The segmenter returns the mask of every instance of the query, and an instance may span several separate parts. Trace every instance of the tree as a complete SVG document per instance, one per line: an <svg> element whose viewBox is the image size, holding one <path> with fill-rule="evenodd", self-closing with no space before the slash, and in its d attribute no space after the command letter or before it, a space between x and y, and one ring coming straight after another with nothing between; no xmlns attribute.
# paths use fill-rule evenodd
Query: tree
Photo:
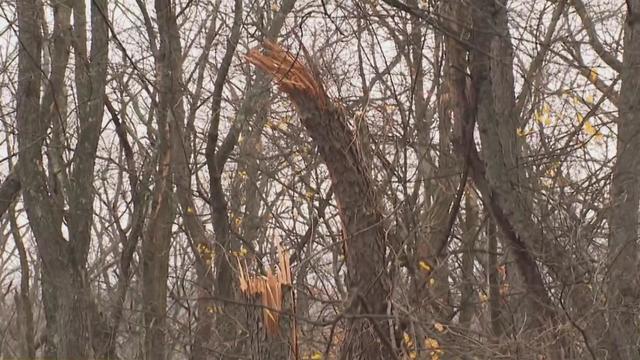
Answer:
<svg viewBox="0 0 640 360"><path fill-rule="evenodd" d="M638 195L637 124L638 0L617 4L605 1L403 0L366 1L242 0L127 2L58 0L50 2L21 0L2 6L0 25L0 287L0 326L4 330L0 356L10 358L248 358L253 357L447 359L500 358L633 359L638 347Z"/></svg>

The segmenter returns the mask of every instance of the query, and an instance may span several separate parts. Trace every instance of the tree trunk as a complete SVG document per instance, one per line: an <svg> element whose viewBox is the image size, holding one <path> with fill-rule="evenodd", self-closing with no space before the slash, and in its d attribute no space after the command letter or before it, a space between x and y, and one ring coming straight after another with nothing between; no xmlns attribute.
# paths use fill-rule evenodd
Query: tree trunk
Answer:
<svg viewBox="0 0 640 360"><path fill-rule="evenodd" d="M628 0L627 5L627 17L625 27L623 61L622 65L617 144L617 160L613 169L611 188L610 232L608 254L609 271L608 276L608 293L607 306L609 325L607 336L608 359L630 360L639 358L640 332L636 322L640 295L638 274L639 260L638 230L640 191L640 121L638 117L640 112L640 51L640 0Z"/></svg>
<svg viewBox="0 0 640 360"><path fill-rule="evenodd" d="M18 171L25 207L43 265L42 276L43 299L47 330L45 355L61 358L87 358L90 353L88 345L91 331L87 316L87 306L90 296L84 272L86 253L90 239L88 232L70 242L66 241L61 231L62 211L58 187L55 191L49 187L56 181L49 182L43 168L42 147L53 113L62 114L64 79L68 59L69 35L68 31L70 10L69 4L55 3L52 68L50 76L46 85L42 107L40 106L42 37L40 29L43 12L37 1L19 1L18 6L19 38L21 45L19 51L19 74L17 115L20 164ZM101 47L106 40L106 33L102 36L93 35L92 44L105 54L95 59L98 68L105 67L106 47ZM104 86L104 72L97 71L89 75L98 91ZM79 214L74 212L75 208L71 208L70 223L82 217L90 217L91 212ZM88 69L95 69L92 64L77 64L76 72L84 72ZM91 184L92 174L83 173L83 180ZM82 199L92 209L90 193ZM85 143L80 137L76 146L84 150ZM99 31L102 27L96 22L93 31ZM96 154L89 152L82 155L91 158ZM73 164L82 167L74 157Z"/></svg>
<svg viewBox="0 0 640 360"><path fill-rule="evenodd" d="M527 328L537 333L548 333L548 327L557 324L555 308L546 290L541 271L536 262L533 250L542 242L542 235L531 216L531 210L526 206L532 202L524 193L526 179L522 166L518 164L520 151L516 131L518 126L513 81L513 53L510 40L505 3L491 0L477 0L471 15L471 40L473 45L469 50L469 61L459 43L452 39L448 40L448 56L450 60L452 93L455 103L455 129L454 146L458 154L469 166L471 175L484 203L503 233L507 243L514 255L515 262L527 293L523 299L526 304L522 318ZM482 144L482 157L477 151L473 134L476 118ZM557 344L557 339L548 335L543 341ZM462 37L463 32L469 29L459 29L458 36ZM470 77L466 73L467 67L470 71Z"/></svg>
<svg viewBox="0 0 640 360"><path fill-rule="evenodd" d="M19 308L18 315L18 321L23 324L19 336L21 336L22 351L21 356L27 359L36 359L35 338L34 321L32 304L30 295L29 272L29 266L27 254L20 231L15 211L12 207L9 213L9 218L11 229L11 233L14 240L19 257L20 267L20 294L16 294L17 302Z"/></svg>
<svg viewBox="0 0 640 360"><path fill-rule="evenodd" d="M330 101L323 88L320 79L294 57L275 44L266 42L264 54L252 49L247 58L250 62L278 79L281 90L287 93L297 108L301 121L320 153L329 171L343 226L344 244L347 267L347 277L349 296L344 312L347 319L346 334L340 350L340 359L389 359L395 357L390 342L390 330L388 321L384 318L388 311L390 290L385 258L386 244L385 227L380 203L376 196L369 170L360 146L360 142L349 127L345 112Z"/></svg>
<svg viewBox="0 0 640 360"><path fill-rule="evenodd" d="M467 191L465 197L465 220L462 239L463 245L462 266L462 276L463 282L461 288L460 317L459 322L461 327L465 329L470 330L473 317L476 312L476 306L478 298L476 290L474 287L475 280L474 273L474 266L476 254L475 248L476 240L478 236L479 214L477 199L473 191Z"/></svg>
<svg viewBox="0 0 640 360"><path fill-rule="evenodd" d="M175 217L174 206L172 202L173 188L173 165L171 136L175 118L184 118L184 111L180 95L181 83L181 66L176 67L181 61L182 56L174 6L169 0L155 0L155 6L157 17L160 44L156 58L156 67L158 71L158 100L155 105L157 114L158 148L157 169L154 177L155 183L149 223L142 245L143 269L143 308L145 329L144 359L163 360L167 358L166 320L167 316L167 286L169 257L171 246L172 225Z"/></svg>
<svg viewBox="0 0 640 360"><path fill-rule="evenodd" d="M13 202L17 197L20 191L21 187L17 170L19 168L19 164L14 165L9 174L4 180L0 186L0 218L8 210Z"/></svg>

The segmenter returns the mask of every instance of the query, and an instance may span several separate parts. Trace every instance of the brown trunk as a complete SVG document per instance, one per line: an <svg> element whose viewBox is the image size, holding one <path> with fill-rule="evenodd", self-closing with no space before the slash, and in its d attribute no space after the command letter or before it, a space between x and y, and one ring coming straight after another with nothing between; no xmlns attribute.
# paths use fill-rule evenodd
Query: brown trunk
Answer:
<svg viewBox="0 0 640 360"><path fill-rule="evenodd" d="M384 318L388 311L390 288L385 259L386 244L385 229L380 203L376 196L369 170L360 148L360 142L349 127L345 112L330 101L323 88L320 79L294 57L275 44L266 42L264 54L252 49L246 59L279 80L280 89L287 93L296 106L303 125L317 147L329 171L343 226L344 244L347 267L349 299L344 310L347 321L346 333L340 352L341 359L389 359L395 357L390 344L390 331L388 321Z"/></svg>
<svg viewBox="0 0 640 360"><path fill-rule="evenodd" d="M607 307L609 319L609 328L607 332L607 341L608 359L630 360L638 358L638 347L640 340L640 332L636 323L638 305L640 297L638 274L639 259L638 232L640 189L640 122L638 115L640 111L640 52L640 0L628 0L627 5L627 20L625 26L623 61L621 76L622 82L620 93L620 100L617 143L617 160L613 170L611 188L611 198L610 229L608 263L609 261Z"/></svg>
<svg viewBox="0 0 640 360"><path fill-rule="evenodd" d="M504 235L514 255L515 262L528 295L523 299L527 304L521 314L527 328L539 332L548 332L548 327L557 324L554 306L546 290L542 274L535 259L533 249L542 242L542 235L533 221L530 210L525 206L531 201L523 192L526 179L522 168L518 163L520 148L516 137L517 119L513 81L513 56L508 28L505 3L497 4L493 1L478 0L472 13L472 46L468 64L462 47L452 39L448 41L451 75L452 92L455 103L455 135L454 144L457 152L469 167L471 175L484 203ZM483 161L477 151L473 134L476 118L478 123L482 147ZM555 337L547 337L545 341L556 342ZM471 74L468 80L466 73L467 66Z"/></svg>
<svg viewBox="0 0 640 360"><path fill-rule="evenodd" d="M174 4L167 0L155 0L155 7L158 19L158 27L160 44L156 58L156 66L158 73L158 101L156 105L157 118L158 148L157 168L154 178L155 183L150 218L147 231L143 239L142 249L143 267L143 307L145 331L144 344L144 359L165 360L167 356L166 320L167 316L167 287L169 256L171 245L171 230L175 215L174 206L171 201L173 189L172 141L171 136L175 117L184 118L184 111L180 95L181 83L181 71L179 65L176 69L176 64L181 64L181 53Z"/></svg>
<svg viewBox="0 0 640 360"><path fill-rule="evenodd" d="M237 280L234 274L234 266L229 256L231 252L239 250L238 241L231 236L228 205L222 182L222 175L225 163L237 142L237 129L232 129L217 150L222 96L226 80L239 39L242 14L242 0L236 0L234 4L235 14L230 37L215 81L212 97L212 111L211 124L207 133L206 153L210 195L209 204L211 211L213 227L215 234L215 247L211 250L214 254L213 263L215 268L214 289L214 296L223 301L218 305L220 309L215 320L220 343L217 351L224 359L228 356L237 356L238 348L236 323L234 319L237 310L233 301L237 296L236 288ZM206 331L201 326L198 331Z"/></svg>
<svg viewBox="0 0 640 360"><path fill-rule="evenodd" d="M34 318L30 294L29 273L29 266L27 252L23 242L22 236L20 233L17 219L15 209L11 208L9 214L9 218L11 229L11 233L18 251L20 266L20 273L21 277L20 284L20 294L16 294L17 302L19 308L18 315L19 313L18 321L21 323L19 336L21 336L22 351L21 356L27 359L35 359L36 354L35 343Z"/></svg>
<svg viewBox="0 0 640 360"><path fill-rule="evenodd" d="M21 187L17 170L19 168L19 164L15 164L9 174L4 180L0 186L0 218L8 210L20 191Z"/></svg>
<svg viewBox="0 0 640 360"><path fill-rule="evenodd" d="M488 290L489 311L490 325L492 336L496 339L500 339L504 332L503 318L503 303L500 294L500 280L498 270L498 235L495 222L490 219L488 222L486 233L488 245L487 244L488 257L486 273L487 273L489 289Z"/></svg>
<svg viewBox="0 0 640 360"><path fill-rule="evenodd" d="M479 212L476 195L471 191L467 191L465 197L465 222L463 232L463 238L462 273L463 282L461 288L460 317L459 322L461 327L469 330L473 317L476 312L477 294L474 287L475 281L474 273L475 251L475 246L478 235Z"/></svg>
<svg viewBox="0 0 640 360"><path fill-rule="evenodd" d="M42 105L40 104L42 35L40 29L43 13L38 2L22 1L18 3L19 34L21 46L19 52L19 74L17 115L20 164L18 172L29 222L36 240L38 252L43 263L42 278L43 299L47 331L44 355L62 358L85 358L89 356L89 337L91 330L87 315L90 294L84 270L90 236L87 224L91 222L92 207L93 147L85 135L99 128L101 106L80 111L81 122L91 118L97 124L78 137L77 148L72 161L75 177L81 177L87 185L74 190L74 195L69 194L70 203L69 222L71 238L68 243L61 232L63 191L73 191L63 182L57 181L64 175L52 173L48 179L43 167L42 148L51 120L56 116L65 118L64 79L68 61L70 38L69 28L70 8L68 3L55 2L53 44L51 73L46 84ZM87 91L78 84L78 91L84 91L89 101L95 100L96 93L101 105L104 86L106 62L106 31L99 35L94 33L92 37L92 63L77 64L76 73L81 73L92 81L95 92ZM104 20L97 17L93 27L94 32L101 31ZM49 168L55 165L56 157L50 157ZM82 209L90 209L86 213L77 206L81 202ZM76 22L79 31L85 30ZM52 155L51 146L46 153Z"/></svg>

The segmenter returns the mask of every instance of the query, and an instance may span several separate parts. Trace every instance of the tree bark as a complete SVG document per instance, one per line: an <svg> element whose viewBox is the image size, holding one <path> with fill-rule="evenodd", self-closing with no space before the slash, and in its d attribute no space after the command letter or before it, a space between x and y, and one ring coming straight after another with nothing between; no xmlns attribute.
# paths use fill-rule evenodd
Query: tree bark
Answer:
<svg viewBox="0 0 640 360"><path fill-rule="evenodd" d="M640 191L640 120L638 117L640 110L640 30L640 0L628 0L624 39L623 65L622 64L617 143L617 160L613 168L611 190L610 233L608 251L608 261L609 265L607 306L609 325L606 338L608 342L606 346L609 359L629 360L638 358L638 348L640 340L640 331L636 323L638 305L640 298L638 268L640 264L638 238Z"/></svg>
<svg viewBox="0 0 640 360"><path fill-rule="evenodd" d="M167 310L167 286L169 257L171 246L172 225L175 217L174 206L172 202L173 190L173 173L172 140L171 135L175 118L184 118L182 99L179 95L181 87L181 51L174 4L168 0L155 0L160 45L155 57L158 74L157 88L158 92L158 101L154 104L157 115L157 167L154 179L155 183L148 227L142 246L143 268L143 307L145 331L144 342L144 359L163 360L167 358L166 326Z"/></svg>
<svg viewBox="0 0 640 360"><path fill-rule="evenodd" d="M531 202L524 193L526 178L517 156L521 153L516 132L518 126L513 80L513 55L507 21L506 3L490 0L477 0L471 15L471 43L469 62L465 58L465 50L453 39L448 40L451 75L452 93L455 103L455 129L454 146L459 155L469 166L472 179L482 196L482 200L503 233L508 245L513 251L515 262L527 292L524 318L527 328L536 332L547 332L549 326L557 325L557 314L545 287L542 274L536 262L534 250L542 241L542 234L531 217L531 209L525 207ZM477 118L482 148L482 157L477 151L473 134ZM557 339L548 336L545 341L555 343ZM459 29L459 36L467 29ZM468 67L470 74L466 73Z"/></svg>
<svg viewBox="0 0 640 360"><path fill-rule="evenodd" d="M25 324L20 327L23 332L18 335L22 336L23 344L22 352L21 356L27 359L35 359L36 357L33 309L30 294L30 271L26 249L24 245L22 236L20 232L14 208L10 208L9 218L11 229L11 233L18 251L20 266L20 294L15 296L19 298L19 321Z"/></svg>
<svg viewBox="0 0 640 360"><path fill-rule="evenodd" d="M476 310L476 304L478 299L476 290L474 287L475 279L474 275L475 249L476 240L479 233L478 229L479 225L479 211L476 198L474 192L468 190L465 195L465 220L463 232L463 238L462 272L463 283L461 287L460 317L459 322L462 328L470 330L471 323Z"/></svg>
<svg viewBox="0 0 640 360"><path fill-rule="evenodd" d="M0 185L0 216L1 218L4 214L10 207L13 202L17 197L20 191L21 187L17 170L19 168L19 164L15 164L11 171L9 174Z"/></svg>
<svg viewBox="0 0 640 360"><path fill-rule="evenodd" d="M302 123L319 151L329 171L343 226L345 256L347 265L347 278L349 297L344 311L347 318L346 334L340 350L340 359L390 359L395 358L389 339L390 332L388 320L378 320L386 316L389 304L390 287L385 258L386 244L385 227L380 203L375 192L366 161L359 146L360 142L349 127L345 111L329 99L318 76L277 45L266 42L264 54L252 49L247 57L248 61L278 79L281 90L287 93L296 107Z"/></svg>
<svg viewBox="0 0 640 360"><path fill-rule="evenodd" d="M61 230L62 210L57 194L66 189L55 187L55 181L48 182L43 165L42 147L53 114L61 115L65 72L68 59L70 3L55 2L52 67L42 106L40 106L42 40L40 28L43 12L37 1L20 1L18 5L19 38L21 46L19 52L19 73L17 117L20 158L18 172L27 214L43 264L42 277L43 299L47 329L45 355L61 358L85 358L89 356L88 338L91 329L87 317L87 307L89 295L84 269L86 257L81 255L90 242L89 235L66 242ZM89 75L99 90L104 84L105 73L98 71ZM105 53L107 48L102 46L101 36L94 34L91 43ZM77 72L89 71L94 64L77 64ZM96 66L105 66L106 55L95 60ZM81 215L71 212L68 217L77 219L81 216L91 216L85 213ZM92 174L82 174L90 177L82 180L91 184ZM93 31L100 31L100 23L94 23ZM76 146L82 149L85 144L80 138ZM83 167L73 158L72 165ZM96 155L89 153L82 156L92 157ZM92 200L88 206L92 211Z"/></svg>

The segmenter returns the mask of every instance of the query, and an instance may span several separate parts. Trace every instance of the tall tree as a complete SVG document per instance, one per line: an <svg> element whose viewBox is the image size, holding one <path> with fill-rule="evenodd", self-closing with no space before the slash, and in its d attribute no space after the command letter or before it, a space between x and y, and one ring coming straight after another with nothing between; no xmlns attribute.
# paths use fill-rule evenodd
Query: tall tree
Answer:
<svg viewBox="0 0 640 360"><path fill-rule="evenodd" d="M246 57L250 62L279 80L280 89L287 94L296 106L302 124L317 147L330 173L343 226L344 248L347 265L349 297L344 310L347 321L346 335L341 346L340 359L387 359L395 357L389 337L390 331L388 322L383 320L389 309L390 286L385 255L387 243L385 227L380 200L375 192L373 181L361 144L351 129L345 111L329 99L318 75L276 44L266 41L264 54L254 50Z"/></svg>
<svg viewBox="0 0 640 360"><path fill-rule="evenodd" d="M43 20L43 9L39 2L21 1L18 6L20 49L17 118L19 133L20 164L18 171L30 225L37 243L39 256L43 263L42 285L44 306L47 325L46 355L67 358L81 358L89 356L89 336L92 326L89 313L91 296L86 276L86 264L90 244L94 205L94 189L92 183L98 141L101 129L108 54L107 7L107 1L95 1L91 3L91 51L87 51L86 11L84 2L54 1L54 28L51 55L51 72L43 74L42 57L43 38L40 25ZM65 124L67 118L64 82L72 38L75 52L75 79L77 95L80 101L77 111L79 126L75 147L68 170L62 163L62 148ZM46 147L48 174L45 170L42 149L51 125L53 130ZM62 233L63 217L67 219L68 238ZM47 76L41 103L42 74ZM71 32L70 17L73 9L74 26ZM67 198L68 212L64 209Z"/></svg>
<svg viewBox="0 0 640 360"><path fill-rule="evenodd" d="M638 116L640 109L640 17L640 0L628 0L627 11L624 27L624 45L622 69L620 74L622 83L620 90L618 127L617 132L617 160L613 169L611 188L611 200L612 206L609 218L611 232L609 236L608 259L609 266L607 304L609 327L606 336L607 342L607 359L637 359L640 338L635 311L639 303L640 297L638 277L640 261L638 231L640 204L640 158L637 154L640 150L640 120Z"/></svg>

